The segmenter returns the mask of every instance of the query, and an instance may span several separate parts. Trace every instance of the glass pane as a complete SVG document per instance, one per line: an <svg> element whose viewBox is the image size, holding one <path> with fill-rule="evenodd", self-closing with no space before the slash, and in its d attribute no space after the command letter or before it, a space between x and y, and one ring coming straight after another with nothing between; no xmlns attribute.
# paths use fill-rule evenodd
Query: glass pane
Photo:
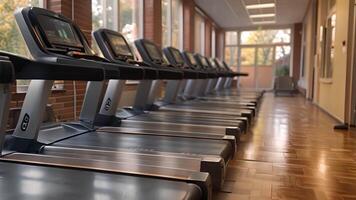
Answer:
<svg viewBox="0 0 356 200"><path fill-rule="evenodd" d="M195 48L195 52L198 53L204 54L204 43L203 43L205 35L204 37L205 30L204 27L205 26L204 19L199 13L195 13Z"/></svg>
<svg viewBox="0 0 356 200"><path fill-rule="evenodd" d="M257 51L257 65L260 66L269 66L273 64L273 48L267 47L269 48L258 48Z"/></svg>
<svg viewBox="0 0 356 200"><path fill-rule="evenodd" d="M290 72L290 62L291 54L290 56L291 51L291 47L289 46L277 46L276 49L276 53L275 57L276 61L275 60L276 72L276 76L289 76Z"/></svg>
<svg viewBox="0 0 356 200"><path fill-rule="evenodd" d="M163 46L170 46L169 35L169 29L168 31L170 21L169 12L170 8L169 7L169 1L171 0L162 0L162 42Z"/></svg>
<svg viewBox="0 0 356 200"><path fill-rule="evenodd" d="M255 66L255 48L241 48L241 65L244 66Z"/></svg>
<svg viewBox="0 0 356 200"><path fill-rule="evenodd" d="M291 30L289 29L283 29L279 30L265 30L249 31L245 31L241 32L241 44L266 44L285 43L290 43L291 39Z"/></svg>
<svg viewBox="0 0 356 200"><path fill-rule="evenodd" d="M0 50L2 50L23 55L28 56L27 48L23 39L18 29L14 16L14 12L19 8L29 6L41 6L39 0L24 0L20 1L8 0L1 0L0 11Z"/></svg>
<svg viewBox="0 0 356 200"><path fill-rule="evenodd" d="M238 64L238 48L236 47L226 47L225 50L225 61L229 66L236 67Z"/></svg>
<svg viewBox="0 0 356 200"><path fill-rule="evenodd" d="M226 32L225 36L226 38L226 45L237 45L237 38L238 40L237 32Z"/></svg>
<svg viewBox="0 0 356 200"><path fill-rule="evenodd" d="M117 11L118 13L117 6L117 1L115 0L93 0L92 3L92 22L93 30L104 27L107 28L115 30L119 29L118 28L118 23L116 15L117 17Z"/></svg>
<svg viewBox="0 0 356 200"><path fill-rule="evenodd" d="M172 42L171 46L172 46L176 48L181 48L182 39L181 35L182 31L182 9L181 0L172 0Z"/></svg>
<svg viewBox="0 0 356 200"><path fill-rule="evenodd" d="M119 31L131 42L141 37L140 32L140 30L142 22L141 16L142 16L141 10L142 2L141 0L120 0L119 3L120 1L119 9L120 7L119 16L119 21L120 27Z"/></svg>

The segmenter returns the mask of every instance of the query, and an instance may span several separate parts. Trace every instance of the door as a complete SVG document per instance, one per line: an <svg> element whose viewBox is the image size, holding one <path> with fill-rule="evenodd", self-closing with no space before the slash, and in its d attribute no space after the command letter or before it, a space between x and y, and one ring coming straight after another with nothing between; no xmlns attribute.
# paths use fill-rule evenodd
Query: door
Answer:
<svg viewBox="0 0 356 200"><path fill-rule="evenodd" d="M269 90L273 88L273 82L275 75L275 48L272 44L267 46L263 46L243 47L240 48L240 71L249 73L249 76L241 79L239 83L240 84L240 88L248 90L250 89L257 90Z"/></svg>

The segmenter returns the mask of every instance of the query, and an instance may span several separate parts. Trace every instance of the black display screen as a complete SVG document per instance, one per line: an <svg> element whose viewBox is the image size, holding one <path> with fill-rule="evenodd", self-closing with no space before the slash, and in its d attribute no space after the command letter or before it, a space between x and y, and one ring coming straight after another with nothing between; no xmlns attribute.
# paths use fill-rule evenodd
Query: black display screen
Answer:
<svg viewBox="0 0 356 200"><path fill-rule="evenodd" d="M48 41L51 45L57 45L75 47L79 47L79 48L83 47L83 46L73 26L69 23L65 21L52 17L45 15L39 15L38 18L40 26L43 30Z"/></svg>
<svg viewBox="0 0 356 200"><path fill-rule="evenodd" d="M179 50L176 49L172 49L173 53L172 51L175 60L176 60L177 63L184 63L184 60L183 60L181 55L179 51Z"/></svg>
<svg viewBox="0 0 356 200"><path fill-rule="evenodd" d="M192 65L197 65L197 63L193 55L194 54L188 53L187 54L187 55Z"/></svg>
<svg viewBox="0 0 356 200"><path fill-rule="evenodd" d="M150 57L154 60L162 60L162 55L159 51L155 45L148 43L146 43L144 44L147 50Z"/></svg>
<svg viewBox="0 0 356 200"><path fill-rule="evenodd" d="M115 35L117 34L106 33L107 36L112 49L114 52L115 56L119 57L122 56L128 56L133 57L131 50L129 47L129 46L123 36Z"/></svg>

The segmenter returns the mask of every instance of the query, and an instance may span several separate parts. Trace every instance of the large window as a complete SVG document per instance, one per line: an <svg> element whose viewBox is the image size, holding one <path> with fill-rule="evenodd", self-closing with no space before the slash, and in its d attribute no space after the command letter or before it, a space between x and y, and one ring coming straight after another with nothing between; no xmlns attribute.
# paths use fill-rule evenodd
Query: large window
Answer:
<svg viewBox="0 0 356 200"><path fill-rule="evenodd" d="M136 39L142 37L142 25L142 21L143 5L142 0L92 0L92 10L93 30L103 27L121 32L131 43Z"/></svg>
<svg viewBox="0 0 356 200"><path fill-rule="evenodd" d="M181 0L162 0L162 42L163 46L173 46L173 47L181 49L183 45L183 40L182 34L183 28L182 19L183 21L182 5Z"/></svg>
<svg viewBox="0 0 356 200"><path fill-rule="evenodd" d="M30 56L26 45L19 31L15 20L14 15L15 10L22 7L31 6L43 7L43 0L23 0L19 1L9 0L1 0L0 9L0 50L2 50L26 56L26 57ZM30 81L28 80L17 80L17 92L26 92Z"/></svg>
<svg viewBox="0 0 356 200"><path fill-rule="evenodd" d="M225 39L226 37L225 48L225 61L232 66L238 66L239 71L248 72L249 76L239 80L240 87L248 89L252 88L255 89L271 89L273 86L274 76L290 76L291 48L291 29L268 29L266 30L255 30L238 32L234 31L226 32Z"/></svg>
<svg viewBox="0 0 356 200"><path fill-rule="evenodd" d="M205 20L203 16L198 12L196 12L195 15L195 28L194 32L195 36L194 35L195 46L194 44L195 49L195 53L199 53L203 55L205 54Z"/></svg>

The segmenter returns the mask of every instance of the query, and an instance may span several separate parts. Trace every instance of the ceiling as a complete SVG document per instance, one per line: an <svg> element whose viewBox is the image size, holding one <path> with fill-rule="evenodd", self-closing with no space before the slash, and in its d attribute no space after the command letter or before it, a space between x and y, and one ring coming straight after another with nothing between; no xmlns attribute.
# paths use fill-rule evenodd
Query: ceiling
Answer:
<svg viewBox="0 0 356 200"><path fill-rule="evenodd" d="M267 25L272 26L276 26L289 25L295 23L302 22L303 19L310 1L311 0L195 0L198 6L207 14L214 19L217 24L223 28L227 29L246 28L253 28L257 26L261 26L261 24L256 24L254 23L260 23L255 21L275 21ZM274 8L252 9L247 10L244 5L260 4L264 4L266 3L275 3L276 6ZM270 14L271 13L275 13L275 17L257 18L249 18L250 15Z"/></svg>

